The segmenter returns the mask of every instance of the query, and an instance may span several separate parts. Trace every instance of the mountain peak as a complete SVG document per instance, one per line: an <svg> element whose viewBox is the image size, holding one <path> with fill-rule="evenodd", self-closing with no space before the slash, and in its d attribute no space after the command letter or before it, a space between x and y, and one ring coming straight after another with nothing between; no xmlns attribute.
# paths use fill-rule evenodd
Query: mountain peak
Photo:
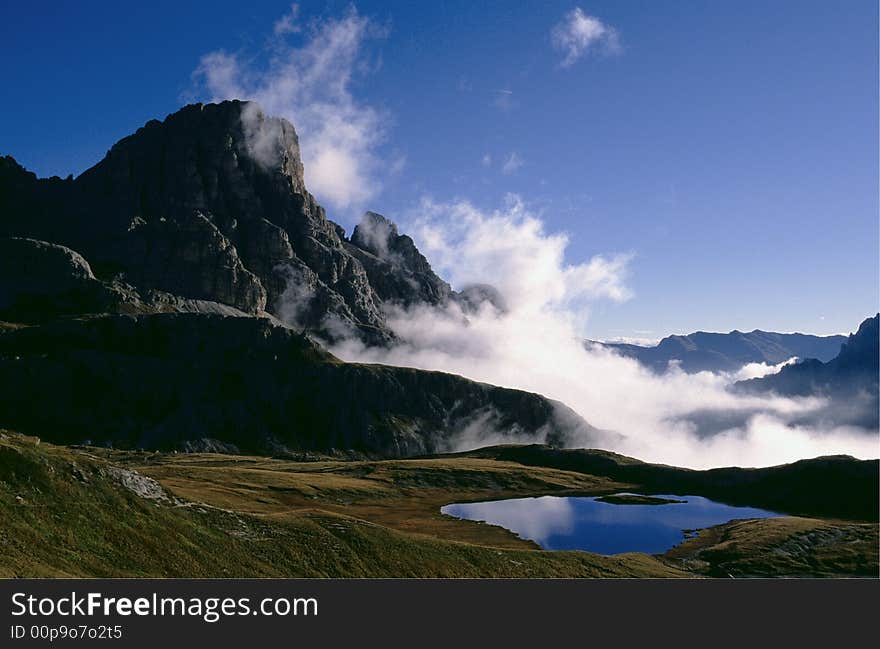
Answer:
<svg viewBox="0 0 880 649"><path fill-rule="evenodd" d="M387 258L390 249L399 237L397 225L392 221L384 216L375 212L367 211L362 217L360 222L355 228L351 237L351 242L358 247L371 253L380 258Z"/></svg>
<svg viewBox="0 0 880 649"><path fill-rule="evenodd" d="M367 213L349 242L342 228L331 221L306 188L298 137L293 125L285 119L266 115L256 102L233 100L217 103L188 105L160 120L152 120L112 146L104 159L75 179L39 179L8 157L0 160L0 237L23 237L63 245L87 259L98 281L123 282L139 291L159 291L185 299L217 302L247 313L267 312L329 340L353 334L372 344L384 344L394 338L383 311L383 302L439 304L450 298L450 286L436 276L409 236L401 235L393 222L376 212Z"/></svg>
<svg viewBox="0 0 880 649"><path fill-rule="evenodd" d="M862 368L867 367L876 376L878 355L880 348L880 313L864 320L860 325L855 333L849 335L846 341L842 346L839 354L835 361L840 367L855 368Z"/></svg>
<svg viewBox="0 0 880 649"><path fill-rule="evenodd" d="M107 158L126 156L132 147L171 145L175 150L190 149L185 153L197 162L207 156L222 159L233 154L237 162L241 160L253 162L264 171L289 178L293 192L302 194L306 192L298 137L294 126L284 118L267 116L255 101L228 100L217 103L196 103L187 105L162 120L151 120L133 134L117 142L109 151Z"/></svg>
<svg viewBox="0 0 880 649"><path fill-rule="evenodd" d="M422 302L430 304L444 303L452 294L450 286L434 273L427 259L423 256L409 236L399 234L397 225L391 220L377 212L367 211L353 232L347 248L361 263L365 269L372 285L382 300L407 305Z"/></svg>

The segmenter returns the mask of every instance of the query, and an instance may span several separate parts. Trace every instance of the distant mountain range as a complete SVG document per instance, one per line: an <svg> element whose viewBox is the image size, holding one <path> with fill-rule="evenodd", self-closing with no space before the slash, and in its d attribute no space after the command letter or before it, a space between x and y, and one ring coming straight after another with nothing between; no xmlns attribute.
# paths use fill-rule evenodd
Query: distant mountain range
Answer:
<svg viewBox="0 0 880 649"><path fill-rule="evenodd" d="M741 332L735 330L728 333L695 332L687 335L673 335L662 339L657 345L652 347L621 343L601 343L590 341L591 345L599 345L609 348L626 357L633 358L658 373L667 371L672 361L685 372L694 373L702 371L725 372L736 371L750 363L765 363L773 366L794 357L829 361L837 355L847 337L841 335L819 336L796 333L787 334L762 331Z"/></svg>
<svg viewBox="0 0 880 649"><path fill-rule="evenodd" d="M803 396L818 395L830 398L830 405L821 413L829 422L841 425L854 425L872 429L880 428L880 412L878 376L880 372L880 314L863 321L856 333L849 336L836 357L826 363L815 359L808 359L782 368L778 373L759 378L738 382L735 386L738 391L753 393L773 393L789 396Z"/></svg>
<svg viewBox="0 0 880 649"><path fill-rule="evenodd" d="M878 372L878 316L866 319L852 336L819 336L796 333L788 334L761 331L720 333L699 332L666 337L653 347L622 343L605 343L589 341L585 344L608 348L623 356L635 359L657 373L664 373L674 364L690 374L702 371L723 372L736 372L749 363L776 365L797 356L798 361L784 367L777 373L754 379L736 382L732 389L741 393L824 397L827 404L818 410L804 415L802 420L793 423L826 427L841 426L856 426L873 430L880 428ZM721 427L735 425L733 421L725 420Z"/></svg>

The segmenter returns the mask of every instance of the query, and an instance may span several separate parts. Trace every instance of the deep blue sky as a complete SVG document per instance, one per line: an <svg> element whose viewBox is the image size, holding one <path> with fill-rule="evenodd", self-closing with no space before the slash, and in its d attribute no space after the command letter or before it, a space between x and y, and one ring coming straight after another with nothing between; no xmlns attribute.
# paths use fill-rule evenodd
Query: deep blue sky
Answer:
<svg viewBox="0 0 880 649"><path fill-rule="evenodd" d="M661 2L357 2L357 12L389 27L387 35L368 44L374 71L358 77L352 90L357 100L382 110L389 120L381 155L406 157L402 173L383 179L384 189L366 206L394 217L428 194L437 200L466 199L487 210L498 206L507 192L515 192L542 215L548 230L570 233L569 259L577 263L597 253L635 252L630 283L636 296L624 304L597 304L589 324L592 337L653 336L696 330L767 329L824 333L851 331L878 307L878 22L876 2L745 1ZM175 111L193 88L191 75L203 54L220 49L236 52L260 47L289 2L242 3L219 0L209 3L153 2L5 3L0 11L0 154L10 154L40 175L76 175L98 161L113 143L148 120ZM576 5L619 32L620 52L588 55L564 68L550 32ZM302 19L344 15L349 2L300 2ZM515 151L524 164L515 172L502 174L498 163ZM353 214L330 214L350 228ZM480 163L487 152L494 160L490 169Z"/></svg>

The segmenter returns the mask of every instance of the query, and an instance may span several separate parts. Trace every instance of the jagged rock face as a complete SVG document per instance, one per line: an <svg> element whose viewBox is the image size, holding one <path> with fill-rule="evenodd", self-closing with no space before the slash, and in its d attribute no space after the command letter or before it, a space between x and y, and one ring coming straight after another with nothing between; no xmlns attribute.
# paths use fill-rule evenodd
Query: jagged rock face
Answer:
<svg viewBox="0 0 880 649"><path fill-rule="evenodd" d="M233 101L214 105L192 105L119 141L102 161L76 179L38 179L8 157L0 159L0 322L0 339L0 424L62 442L89 442L129 447L233 452L340 451L395 457L450 450L463 435L473 444L482 434L526 436L563 444L569 434L582 442L597 432L566 407L537 395L476 383L453 375L410 369L342 363L265 312L328 340L355 334L371 345L394 341L383 310L387 305L443 304L460 298L432 270L413 242L384 217L369 212L349 242L305 188L296 132L288 122L264 116L254 104Z"/></svg>
<svg viewBox="0 0 880 649"><path fill-rule="evenodd" d="M484 303L488 303L497 311L501 313L507 312L508 308L506 301L499 291L493 286L485 284L475 284L466 287L456 294L456 298L465 313L470 313L478 311Z"/></svg>
<svg viewBox="0 0 880 649"><path fill-rule="evenodd" d="M863 321L857 331L849 336L846 343L842 345L839 355L831 362L838 371L860 372L877 378L878 370L880 370L880 313Z"/></svg>
<svg viewBox="0 0 880 649"><path fill-rule="evenodd" d="M212 300L236 306L244 311L254 313L264 310L266 306L266 290L257 275L247 269L240 258L237 249L210 219L198 210L162 221L145 222L139 218L130 226L124 258L137 261L126 266L126 279L140 286L157 288L189 297Z"/></svg>
<svg viewBox="0 0 880 649"><path fill-rule="evenodd" d="M434 273L428 261L418 250L409 236L399 234L395 224L380 214L367 212L353 232L347 249L361 264L365 269L371 285L382 300L406 306L410 306L416 303L425 303L433 305L445 303L452 295L450 286Z"/></svg>
<svg viewBox="0 0 880 649"><path fill-rule="evenodd" d="M188 314L108 316L61 320L45 325L0 332L0 423L60 443L86 442L153 449L213 449L259 453L356 451L361 454L398 457L452 449L460 434L529 435L558 444L569 441L568 434L587 441L594 430L567 407L534 394L477 383L454 375L385 366L342 363L300 334L262 318Z"/></svg>
<svg viewBox="0 0 880 649"><path fill-rule="evenodd" d="M385 321L387 306L442 305L454 300L468 313L487 300L500 309L503 301L489 286L456 294L431 268L410 237L399 234L396 225L379 214L367 212L348 241L341 227L330 220L305 187L297 133L288 121L265 116L253 102L228 101L217 104L187 106L162 121L153 120L113 146L104 159L75 179L38 179L9 157L0 159L0 236L28 237L66 246L84 255L99 279L132 285L140 294L156 290L182 299L222 303L249 314L269 312L328 341L355 334L369 344L387 344L395 338Z"/></svg>
<svg viewBox="0 0 880 649"><path fill-rule="evenodd" d="M84 254L100 277L120 276L141 289L157 289L187 298L223 302L248 313L281 313L285 308L285 294L292 276L305 282L297 312L305 319L297 324L321 330L327 318L377 344L390 340L377 297L360 262L347 251L340 235L343 229L328 220L324 211L306 190L297 136L292 125L282 119L266 117L254 103L233 101L216 104L187 106L162 122L154 120L112 147L105 159L74 180L38 179L7 157L0 164L0 235L30 236L67 245Z"/></svg>

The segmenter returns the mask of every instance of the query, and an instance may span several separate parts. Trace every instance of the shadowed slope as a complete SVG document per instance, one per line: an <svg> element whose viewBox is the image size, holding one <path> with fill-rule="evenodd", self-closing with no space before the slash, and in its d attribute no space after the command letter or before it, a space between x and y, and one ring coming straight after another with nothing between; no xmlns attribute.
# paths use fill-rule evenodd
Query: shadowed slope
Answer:
<svg viewBox="0 0 880 649"><path fill-rule="evenodd" d="M343 363L297 332L262 318L193 314L162 314L80 318L0 332L0 423L62 444L82 442L154 449L213 450L272 454L304 451L337 452L397 457L454 449L457 435L478 420L482 434L531 435L560 445L571 435L590 435L594 430L566 406L535 394L478 383L450 374L387 366Z"/></svg>

